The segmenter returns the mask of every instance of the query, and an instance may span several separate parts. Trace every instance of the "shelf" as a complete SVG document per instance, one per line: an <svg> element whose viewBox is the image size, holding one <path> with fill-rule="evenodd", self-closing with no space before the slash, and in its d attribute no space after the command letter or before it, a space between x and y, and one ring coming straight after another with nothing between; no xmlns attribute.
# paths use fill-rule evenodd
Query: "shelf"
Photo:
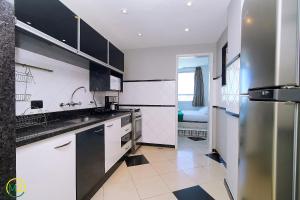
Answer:
<svg viewBox="0 0 300 200"><path fill-rule="evenodd" d="M87 59L91 61L95 62L104 66L121 74L124 74L124 72L102 61L95 58L68 45L46 34L34 28L29 25L18 20L16 20L16 27L17 27L23 30L41 38L58 46L67 50L71 52Z"/></svg>

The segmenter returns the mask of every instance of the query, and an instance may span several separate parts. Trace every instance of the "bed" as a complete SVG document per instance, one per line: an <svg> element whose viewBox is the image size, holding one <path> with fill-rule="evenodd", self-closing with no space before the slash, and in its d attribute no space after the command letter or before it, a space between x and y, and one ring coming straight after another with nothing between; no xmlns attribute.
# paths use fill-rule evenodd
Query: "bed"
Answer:
<svg viewBox="0 0 300 200"><path fill-rule="evenodd" d="M208 107L202 107L196 110L181 110L183 117L182 121L185 122L192 122L207 123L208 121Z"/></svg>
<svg viewBox="0 0 300 200"><path fill-rule="evenodd" d="M179 135L183 136L187 136L200 137L205 139L207 138L208 122L208 107L201 107L201 108L193 110L179 110L178 113L178 131Z"/></svg>

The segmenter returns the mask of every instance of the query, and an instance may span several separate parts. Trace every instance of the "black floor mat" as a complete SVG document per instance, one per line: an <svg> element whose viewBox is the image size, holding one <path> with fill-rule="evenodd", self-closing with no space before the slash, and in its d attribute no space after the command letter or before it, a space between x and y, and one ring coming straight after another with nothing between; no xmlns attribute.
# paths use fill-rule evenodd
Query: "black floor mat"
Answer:
<svg viewBox="0 0 300 200"><path fill-rule="evenodd" d="M225 168L226 167L226 163L219 154L220 153L214 152L213 153L207 154L205 155L212 159L220 163L224 164Z"/></svg>
<svg viewBox="0 0 300 200"><path fill-rule="evenodd" d="M192 187L180 190L173 192L173 193L176 197L179 200L214 200L204 189L199 186L196 186Z"/></svg>
<svg viewBox="0 0 300 200"><path fill-rule="evenodd" d="M187 137L190 139L194 141L201 141L206 140L206 139L199 137Z"/></svg>
<svg viewBox="0 0 300 200"><path fill-rule="evenodd" d="M127 167L141 165L145 164L149 164L149 161L142 155L138 155L134 156L130 156L125 159L125 160Z"/></svg>

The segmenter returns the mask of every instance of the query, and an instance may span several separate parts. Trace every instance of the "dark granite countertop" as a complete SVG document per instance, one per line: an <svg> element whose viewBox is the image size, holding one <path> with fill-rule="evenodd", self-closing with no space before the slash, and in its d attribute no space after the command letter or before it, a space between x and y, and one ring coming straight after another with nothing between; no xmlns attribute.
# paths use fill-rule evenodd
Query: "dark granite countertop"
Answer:
<svg viewBox="0 0 300 200"><path fill-rule="evenodd" d="M96 113L85 115L78 115L60 118L53 120L49 121L46 126L36 126L28 128L17 129L16 134L16 146L18 147L35 142L55 136L69 132L78 129L95 124L110 120L116 118L122 117L122 116L130 114L130 112L122 111L115 112L101 113L94 114ZM83 116L89 118L89 120L85 121L82 120Z"/></svg>

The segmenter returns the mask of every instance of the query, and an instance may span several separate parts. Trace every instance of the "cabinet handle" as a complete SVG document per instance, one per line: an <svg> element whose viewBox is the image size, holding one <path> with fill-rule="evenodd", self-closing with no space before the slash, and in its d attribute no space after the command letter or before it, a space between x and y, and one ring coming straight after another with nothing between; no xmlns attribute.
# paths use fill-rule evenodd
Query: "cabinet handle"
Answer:
<svg viewBox="0 0 300 200"><path fill-rule="evenodd" d="M110 125L106 126L108 127L112 127L114 125L112 124Z"/></svg>
<svg viewBox="0 0 300 200"><path fill-rule="evenodd" d="M54 149L57 149L70 145L72 141L70 141L62 145L54 147Z"/></svg>
<svg viewBox="0 0 300 200"><path fill-rule="evenodd" d="M104 129L100 129L93 132L97 133L104 131L102 130Z"/></svg>
<svg viewBox="0 0 300 200"><path fill-rule="evenodd" d="M129 127L128 129L125 129L125 131L129 131Z"/></svg>

